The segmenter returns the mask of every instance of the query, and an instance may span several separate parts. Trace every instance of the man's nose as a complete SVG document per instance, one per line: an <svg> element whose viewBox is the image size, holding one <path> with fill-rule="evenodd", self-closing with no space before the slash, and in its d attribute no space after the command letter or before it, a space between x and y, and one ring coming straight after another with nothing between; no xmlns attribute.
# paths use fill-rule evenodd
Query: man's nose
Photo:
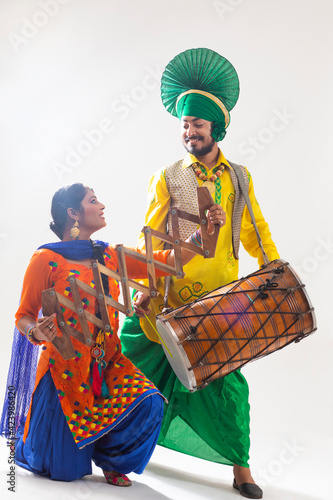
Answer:
<svg viewBox="0 0 333 500"><path fill-rule="evenodd" d="M195 134L195 129L193 125L189 125L187 129L187 136L190 137L194 136Z"/></svg>

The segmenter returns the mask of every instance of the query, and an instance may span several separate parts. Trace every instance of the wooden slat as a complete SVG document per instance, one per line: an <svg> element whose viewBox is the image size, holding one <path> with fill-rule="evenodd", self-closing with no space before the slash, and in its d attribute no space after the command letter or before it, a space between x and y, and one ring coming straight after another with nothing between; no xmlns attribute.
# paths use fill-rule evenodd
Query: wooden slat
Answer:
<svg viewBox="0 0 333 500"><path fill-rule="evenodd" d="M86 344L85 338L81 332L68 325L68 323L66 327L70 335L71 336L75 338L79 341L84 344ZM88 347L92 346L93 344L93 340L91 337L91 342L90 346L88 344Z"/></svg>
<svg viewBox="0 0 333 500"><path fill-rule="evenodd" d="M148 279L150 292L150 296L153 298L157 297L156 278L154 263L152 240L151 236L150 227L146 226L144 228L145 244L146 260Z"/></svg>
<svg viewBox="0 0 333 500"><path fill-rule="evenodd" d="M182 240L181 239L181 244L180 242L181 247L186 248L191 251L198 254L203 256L204 254L202 248L198 247L197 246ZM152 229L151 230L151 234L155 237L164 241L172 245L174 240L170 235L163 235L166 237L162 237L163 233L161 233ZM199 224L200 220L198 216L196 216L192 216L195 217L195 221L193 220L191 221ZM160 269L170 273L170 269L175 270L169 266L168 265L166 269ZM183 214L192 215L181 211L178 208L178 217L182 212ZM155 262L155 268L158 268L156 261ZM176 275L176 272L172 274ZM181 217L184 218L186 217Z"/></svg>
<svg viewBox="0 0 333 500"><path fill-rule="evenodd" d="M92 265L92 269L94 277L94 281L96 289L99 308L103 325L102 329L106 332L111 332L111 327L110 320L106 303L102 280L101 275L98 269L98 262L93 260Z"/></svg>
<svg viewBox="0 0 333 500"><path fill-rule="evenodd" d="M60 306L58 312L55 310L50 313L51 309L52 311L55 306L57 310L56 301L59 304L57 293L55 291L55 297L54 302L55 303L51 302L51 308L48 307L50 302L49 298L44 298L43 293L47 296L47 292L55 290L53 288L42 291L43 314L47 315L54 314L52 313L57 312L57 319L58 326L62 333L65 328L65 335L68 334L74 337L78 340L84 344L86 343L85 336L84 338L83 333L75 329L66 323ZM61 348L60 343L56 341L56 342ZM59 340L63 337L58 337Z"/></svg>
<svg viewBox="0 0 333 500"><path fill-rule="evenodd" d="M83 282L77 278L76 277L76 281L79 287L80 288L85 292L97 298L97 294L96 290L89 285Z"/></svg>
<svg viewBox="0 0 333 500"><path fill-rule="evenodd" d="M178 217L186 220L197 224L199 225L200 223L200 219L198 215L195 215L184 211L177 208L178 212ZM205 189L207 189L206 187Z"/></svg>
<svg viewBox="0 0 333 500"><path fill-rule="evenodd" d="M148 295L150 294L149 287L146 286L132 280L129 280L129 286L134 289L140 291L145 294Z"/></svg>
<svg viewBox="0 0 333 500"><path fill-rule="evenodd" d="M181 253L181 247L207 258L214 257L220 226L216 224L214 234L208 237L207 226L206 212L214 203L212 198L207 188L201 187L198 191L199 217L180 210L175 207L171 207L171 213L173 236L163 234L146 226L142 229L145 235L146 256L120 245L116 245L120 274L93 260L92 268L96 289L90 286L73 276L68 278L74 302L63 296L53 289L43 291L43 314L50 315L56 311L59 328L62 333L62 337L56 337L53 342L56 348L65 359L69 359L75 357L75 351L70 339L70 335L87 345L92 342L88 321L99 328L107 331L111 328L107 305L127 315L133 315L129 287L134 288L153 297L157 296L155 268L178 278L183 276ZM180 240L179 231L179 217L200 225L201 229L203 245L199 248L192 244ZM154 260L152 241L153 236L173 246L175 258L175 267ZM149 284L149 288L128 278L125 255L146 264ZM102 282L101 273L116 280L121 283L124 300L124 304L119 303L111 297L105 297ZM84 309L80 295L79 288L98 300L102 320L96 317ZM81 332L67 325L61 310L60 304L77 314L82 328Z"/></svg>
<svg viewBox="0 0 333 500"><path fill-rule="evenodd" d="M181 244L179 227L178 212L178 207L170 207L173 241L173 245L175 264L176 273L176 277L179 278L183 277L184 274L183 271L182 261Z"/></svg>
<svg viewBox="0 0 333 500"><path fill-rule="evenodd" d="M76 313L75 305L74 304L71 300L66 297L62 296L60 293L56 292L57 300L58 298L59 303L63 305L67 308Z"/></svg>
<svg viewBox="0 0 333 500"><path fill-rule="evenodd" d="M111 297L105 297L106 303L113 308L125 314L127 310L125 306ZM99 263L98 264L98 268L101 273L105 274L119 282L121 278L120 274L115 272L111 270L105 266ZM130 279L129 282L131 281Z"/></svg>
<svg viewBox="0 0 333 500"><path fill-rule="evenodd" d="M97 318L92 314L87 311L85 311L86 316L88 320L89 321L99 328L99 329L103 329L103 322L101 319Z"/></svg>
<svg viewBox="0 0 333 500"><path fill-rule="evenodd" d="M107 304L126 315L127 316L133 316L133 311L131 307L131 301L130 303L130 307L127 307L119 302L116 301L110 297L106 297ZM119 282L121 282L121 278L120 274L110 270L105 266L104 266L98 262L98 267L99 271L115 279ZM149 288L142 285L133 280L128 279L128 287L139 290L148 295L150 294ZM127 252L126 247L123 247L125 255ZM133 254L139 255L135 252L131 251L132 255ZM145 262L145 256L142 261Z"/></svg>
<svg viewBox="0 0 333 500"><path fill-rule="evenodd" d="M154 260L155 269L158 269L164 272L172 275L176 275L176 273L175 268L172 267L159 261ZM146 256L134 251L124 247L125 256L126 255L130 256L137 260L141 262L146 263Z"/></svg>
<svg viewBox="0 0 333 500"><path fill-rule="evenodd" d="M78 287L75 276L71 275L66 279L69 283L75 306L75 312L77 313L78 317L81 327L82 331L82 335L84 338L84 343L89 346L93 345L92 344L92 338L87 319L85 313L84 307L81 299Z"/></svg>
<svg viewBox="0 0 333 500"><path fill-rule="evenodd" d="M152 237L156 237L158 239L170 244L171 246L173 243L173 239L171 235L159 232L160 231L155 230L149 226ZM143 227L142 232L144 232L144 228Z"/></svg>
<svg viewBox="0 0 333 500"><path fill-rule="evenodd" d="M56 292L56 294L60 304L64 305L66 307L76 313L76 310L74 304L67 298ZM96 326L101 329L103 329L103 321L98 318L97 318L92 314L87 311L85 311L86 316L87 320L94 324Z"/></svg>
<svg viewBox="0 0 333 500"><path fill-rule="evenodd" d="M214 234L209 236L207 232L207 223L206 212L214 203L210 193L206 187L198 187L197 189L199 210L200 223L202 240L202 246L204 254L204 258L213 258L215 254L216 245L219 234L220 226L216 224Z"/></svg>
<svg viewBox="0 0 333 500"><path fill-rule="evenodd" d="M182 248L184 248L190 251L199 255L204 256L204 251L202 248L195 245L191 243L185 242L182 241L181 244Z"/></svg>
<svg viewBox="0 0 333 500"><path fill-rule="evenodd" d="M116 280L117 281L119 281L120 278L119 273L116 272L108 268L97 261L98 265L99 272L104 274Z"/></svg>
<svg viewBox="0 0 333 500"><path fill-rule="evenodd" d="M124 305L123 305L112 298L110 297L106 297L105 299L107 304L111 307L125 314L126 314L126 310Z"/></svg>
<svg viewBox="0 0 333 500"><path fill-rule="evenodd" d="M106 301L108 305L109 305L113 308L123 313L124 314L126 314L126 310L125 306L111 298L112 297L106 297Z"/></svg>
<svg viewBox="0 0 333 500"><path fill-rule="evenodd" d="M79 287L80 288L87 293L97 298L97 294L95 289L83 282L77 278L76 277L76 281ZM105 297L107 304L116 309L119 310L124 313L124 307L118 309L118 305L121 306L119 303L110 297ZM117 274L118 278L119 280L119 274L118 276Z"/></svg>
<svg viewBox="0 0 333 500"><path fill-rule="evenodd" d="M58 336L51 342L64 359L70 359L75 357L75 351L70 338L70 334L67 328L68 325L66 323L57 297L57 293L53 287L42 292L42 305L43 315L48 316L52 315L53 313L57 313L56 321L61 332L63 336L59 337Z"/></svg>
<svg viewBox="0 0 333 500"><path fill-rule="evenodd" d="M125 258L124 247L121 245L116 245L117 254L118 258L118 266L119 268L120 280L126 313L127 316L132 316L133 312L132 309L131 298L129 288L129 282L128 278L126 262Z"/></svg>

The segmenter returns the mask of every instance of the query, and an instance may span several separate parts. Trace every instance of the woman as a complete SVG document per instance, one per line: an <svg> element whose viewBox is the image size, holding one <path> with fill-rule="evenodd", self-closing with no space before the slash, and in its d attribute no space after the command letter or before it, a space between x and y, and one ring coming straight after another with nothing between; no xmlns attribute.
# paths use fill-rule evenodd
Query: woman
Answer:
<svg viewBox="0 0 333 500"><path fill-rule="evenodd" d="M126 474L130 472L142 473L156 445L163 412L163 399L158 390L121 352L120 342L117 335L118 323L118 313L108 305L111 328L111 333L104 333L89 323L94 348L100 348L99 355L92 349L71 336L76 358L64 360L51 342L59 333L55 314L38 318L43 290L53 287L62 295L70 296L71 292L67 278L73 274L94 289L91 261L96 258L108 268L116 270L118 266L116 251L106 243L90 241L91 235L105 226L104 205L98 201L92 189L80 184L74 184L58 190L53 197L51 210L53 221L49 226L62 241L41 246L34 254L28 266L24 280L20 305L16 315L16 327L34 345L43 345L36 373L35 387L25 425L20 427L16 451L16 463L32 472L58 480L70 481L92 473L91 461L101 468L108 483L120 486L130 486L131 482ZM146 266L133 258L126 258L129 278L146 278ZM80 290L81 299L87 312L99 316L98 301L91 295ZM104 293L117 301L119 293L118 284L114 279L104 277ZM169 265L174 266L174 251L154 251L154 258ZM80 326L77 315L68 309L64 309L63 313L66 323L80 331ZM211 232L212 224L221 222L224 216L220 211L220 207L213 206L208 217ZM183 249L182 253L183 263L188 262L195 254ZM136 308L144 305L137 303Z"/></svg>

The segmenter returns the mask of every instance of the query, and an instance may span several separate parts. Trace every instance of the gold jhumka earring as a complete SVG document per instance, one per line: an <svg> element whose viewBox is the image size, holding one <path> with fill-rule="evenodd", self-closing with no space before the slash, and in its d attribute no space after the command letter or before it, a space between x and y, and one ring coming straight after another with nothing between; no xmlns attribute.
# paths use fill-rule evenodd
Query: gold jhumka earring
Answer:
<svg viewBox="0 0 333 500"><path fill-rule="evenodd" d="M74 240L80 239L79 238L80 231L79 227L79 224L76 220L72 228L71 229L70 234L70 238Z"/></svg>

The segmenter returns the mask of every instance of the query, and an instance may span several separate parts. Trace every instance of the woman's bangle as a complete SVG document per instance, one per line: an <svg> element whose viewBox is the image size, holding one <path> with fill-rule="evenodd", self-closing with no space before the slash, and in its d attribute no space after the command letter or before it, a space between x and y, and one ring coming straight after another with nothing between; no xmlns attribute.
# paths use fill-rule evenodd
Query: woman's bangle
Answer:
<svg viewBox="0 0 333 500"><path fill-rule="evenodd" d="M26 325L26 327L24 329L24 333L29 342L30 342L34 345L40 345L44 342L40 340L36 340L33 336L33 333L36 327L36 324L32 324L33 323Z"/></svg>
<svg viewBox="0 0 333 500"><path fill-rule="evenodd" d="M197 246L197 247L201 247L202 245L201 230L199 229L189 237L189 242Z"/></svg>

